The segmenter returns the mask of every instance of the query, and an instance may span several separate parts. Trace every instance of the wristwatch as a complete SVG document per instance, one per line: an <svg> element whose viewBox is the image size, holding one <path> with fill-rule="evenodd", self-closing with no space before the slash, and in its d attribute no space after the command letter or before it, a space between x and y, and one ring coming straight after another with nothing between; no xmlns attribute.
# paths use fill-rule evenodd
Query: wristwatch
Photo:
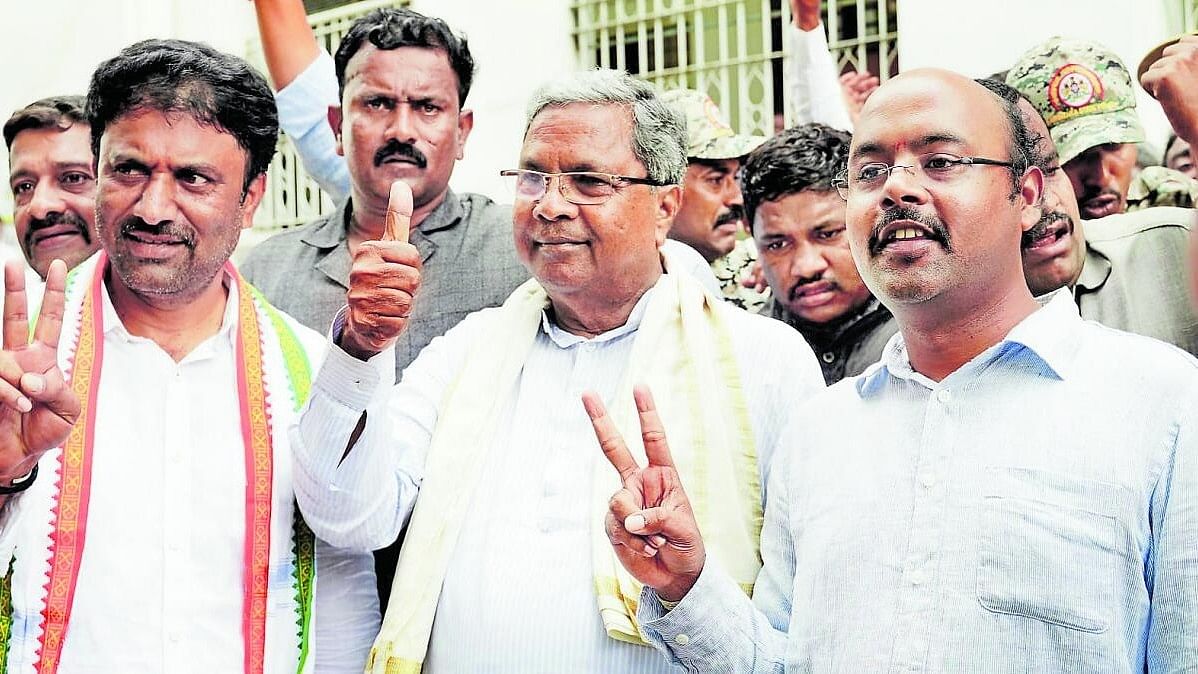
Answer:
<svg viewBox="0 0 1198 674"><path fill-rule="evenodd" d="M13 479L9 485L0 485L0 495L9 495L22 492L28 489L34 483L38 473L38 465L36 462L32 468L26 475Z"/></svg>

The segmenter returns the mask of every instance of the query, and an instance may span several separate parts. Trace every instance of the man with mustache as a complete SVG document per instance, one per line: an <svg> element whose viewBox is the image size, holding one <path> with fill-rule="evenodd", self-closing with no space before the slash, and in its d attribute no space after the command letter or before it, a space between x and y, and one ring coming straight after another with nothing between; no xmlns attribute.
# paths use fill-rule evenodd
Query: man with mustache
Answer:
<svg viewBox="0 0 1198 674"><path fill-rule="evenodd" d="M514 232L519 255L534 276L498 307L473 313L422 352L392 389L386 364L371 361L321 369L311 403L291 437L306 448L297 453L300 505L317 531L339 545L368 550L408 526L393 593L368 672L645 672L675 671L647 647L632 616L639 586L621 570L603 535L607 496L616 483L600 463L578 394L587 390L609 403L620 423L634 423L633 385L644 380L678 395L665 415L672 431L693 440L678 455L704 484L696 497L716 549L741 581L751 583L758 564L756 548L763 485L778 434L800 401L824 386L811 351L795 330L736 308L708 293L659 252L678 206L687 141L681 119L646 83L622 72L595 69L550 82L533 96L518 167L504 172L515 181ZM377 293L365 283L354 283L349 314ZM372 310L394 317L383 305Z"/></svg>
<svg viewBox="0 0 1198 674"><path fill-rule="evenodd" d="M688 143L688 165L683 184L682 201L668 237L686 244L700 253L710 264L727 300L742 308L757 312L768 299L768 294L745 286L742 281L753 267L758 255L750 240L737 237L747 226L738 175L743 157L763 142L765 138L739 135L734 132L710 97L703 93L688 89L674 89L663 94L663 99L686 120Z"/></svg>
<svg viewBox="0 0 1198 674"><path fill-rule="evenodd" d="M849 249L845 223L845 203L832 184L845 167L851 135L821 124L813 123L787 129L766 141L746 158L742 179L744 198L765 279L771 288L771 300L761 312L788 323L802 334L818 356L827 385L857 375L878 359L887 341L898 329L888 309L874 298L860 277Z"/></svg>
<svg viewBox="0 0 1198 674"><path fill-rule="evenodd" d="M297 512L288 428L310 391L313 372L326 359L354 359L269 304L229 263L229 256L259 206L277 139L277 117L268 83L243 60L190 41L148 40L127 47L94 71L85 108L89 165L95 165L94 209L100 250L69 273L61 260L50 263L41 300L27 301L18 264L7 265L0 375L0 567L2 579L0 659L11 671L104 672L360 672L379 621L370 553L335 549L314 537ZM371 242L362 246L415 265L415 250L395 242ZM33 331L26 316L40 304Z"/></svg>
<svg viewBox="0 0 1198 674"><path fill-rule="evenodd" d="M1083 40L1054 37L1028 50L1007 73L1006 82L1028 98L1046 122L1061 159L1062 167L1071 182L1081 216L1088 220L1153 206L1193 207L1198 198L1198 182L1173 170L1162 167L1147 167L1135 175L1138 150L1135 144L1144 141L1144 133L1136 111L1136 100L1129 71L1117 56L1100 44Z"/></svg>
<svg viewBox="0 0 1198 674"><path fill-rule="evenodd" d="M30 267L44 280L52 260L61 259L71 269L93 254L100 245L94 234L95 202L95 176L87 122L83 110L84 98L80 96L59 96L38 100L16 111L4 124L3 135L9 153L10 185L14 198L14 224L18 241Z"/></svg>
<svg viewBox="0 0 1198 674"><path fill-rule="evenodd" d="M1188 233L1192 227L1192 209L1153 207L1082 222L1068 176L1061 168L1057 150L1043 119L1029 101L1012 87L993 80L978 80L981 84L1018 107L1034 142L1029 159L1043 171L1045 185L1040 222L1022 236L1022 247L1026 280L1034 295L1042 295L1063 287L1071 288L1082 317L1122 330L1160 339L1198 356L1198 316L1188 300L1184 282L1186 266L1183 251Z"/></svg>
<svg viewBox="0 0 1198 674"><path fill-rule="evenodd" d="M476 68L466 40L454 34L444 22L406 9L380 8L355 21L342 40L333 59L341 106L328 108L328 120L335 137L338 170L319 171L334 181L348 167L349 191L333 213L295 230L283 232L257 245L242 266L242 272L278 306L312 328L325 332L337 311L345 304L351 266L361 241L377 239L384 229L384 215L392 182L400 179L412 187L414 203L410 241L420 251L424 274L407 329L396 344L396 377L432 338L442 334L473 310L497 305L528 276L514 254L509 210L478 194L458 194L449 188L449 179L473 127L473 112L464 106ZM291 21L306 27L302 4L259 0L256 4L264 31L285 30ZM268 46L276 77L288 70L279 53L307 64L319 51L314 43L299 42L312 49L313 54L271 40Z"/></svg>
<svg viewBox="0 0 1198 674"><path fill-rule="evenodd" d="M705 546L687 481L674 464L669 425L663 425L646 390L639 392L640 427L648 464L634 458L600 405L587 401L597 439L625 486L609 500L608 538L624 566L647 586L638 603L640 626L671 662L693 672L920 672L1065 671L1176 672L1198 662L1198 575L1193 548L1198 525L1198 360L1166 344L1084 321L1065 291L1036 300L1024 281L1019 239L1039 220L1042 174L1028 162L1029 134L1016 107L963 76L939 70L915 70L885 82L866 103L856 126L845 183L850 248L872 292L891 308L901 328L878 363L859 378L834 385L799 411L771 471L761 543L763 566L750 600Z"/></svg>

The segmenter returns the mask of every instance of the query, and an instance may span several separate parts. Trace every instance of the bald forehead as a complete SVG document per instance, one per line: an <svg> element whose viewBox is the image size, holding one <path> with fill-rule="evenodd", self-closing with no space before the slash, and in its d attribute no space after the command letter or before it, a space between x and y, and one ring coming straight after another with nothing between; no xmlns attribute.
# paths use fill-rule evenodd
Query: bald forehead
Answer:
<svg viewBox="0 0 1198 674"><path fill-rule="evenodd" d="M866 102L857 125L850 152L850 160L863 156L891 155L899 151L925 152L934 150L959 153L996 152L1007 146L1008 130L1001 99L974 81L951 72L935 70L916 70L896 77L880 87Z"/></svg>

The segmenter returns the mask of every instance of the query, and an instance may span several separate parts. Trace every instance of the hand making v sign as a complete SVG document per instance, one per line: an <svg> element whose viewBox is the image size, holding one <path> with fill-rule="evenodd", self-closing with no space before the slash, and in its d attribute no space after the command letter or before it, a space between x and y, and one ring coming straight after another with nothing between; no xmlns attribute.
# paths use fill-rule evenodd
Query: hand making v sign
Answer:
<svg viewBox="0 0 1198 674"><path fill-rule="evenodd" d="M659 597L667 601L678 601L694 586L704 566L705 550L697 522L673 462L662 425L648 387L638 386L633 391L648 465L643 468L636 463L599 397L593 392L583 393L583 402L602 450L621 478L623 486L609 501L609 511L606 517L606 532L621 563L639 581L655 589Z"/></svg>
<svg viewBox="0 0 1198 674"><path fill-rule="evenodd" d="M57 362L57 352L64 314L66 266L61 260L54 260L48 270L44 295L34 335L30 342L24 270L20 261L10 259L5 265L5 292L3 312L3 349L0 353L0 485L8 486L13 479L29 473L43 453L65 441L80 413L80 402L66 382Z"/></svg>

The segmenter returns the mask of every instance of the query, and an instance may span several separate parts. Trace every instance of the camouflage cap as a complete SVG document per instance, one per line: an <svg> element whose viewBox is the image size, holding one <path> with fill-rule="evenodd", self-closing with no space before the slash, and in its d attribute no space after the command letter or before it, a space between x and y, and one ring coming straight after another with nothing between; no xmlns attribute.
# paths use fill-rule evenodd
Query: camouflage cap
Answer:
<svg viewBox="0 0 1198 674"><path fill-rule="evenodd" d="M698 91L687 89L676 89L665 92L661 98L685 120L688 140L687 153L688 158L709 159L733 159L745 156L766 140L764 137L739 135L735 133L711 98Z"/></svg>
<svg viewBox="0 0 1198 674"><path fill-rule="evenodd" d="M1047 123L1062 163L1069 161L1091 147L1109 143L1136 143L1144 141L1144 132L1135 109L1136 101L1130 73L1122 61L1109 49L1090 41L1053 37L1027 51L1007 73L1007 83L1018 90L1032 102Z"/></svg>

